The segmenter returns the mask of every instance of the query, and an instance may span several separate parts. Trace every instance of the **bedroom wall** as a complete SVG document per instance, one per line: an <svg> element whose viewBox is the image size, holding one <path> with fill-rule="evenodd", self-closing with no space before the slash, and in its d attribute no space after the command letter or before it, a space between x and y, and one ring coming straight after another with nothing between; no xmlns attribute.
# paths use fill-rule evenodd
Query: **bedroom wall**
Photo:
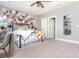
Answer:
<svg viewBox="0 0 79 59"><path fill-rule="evenodd" d="M41 30L41 21L40 21L40 18L38 16L35 16L36 17L34 25L35 27L39 28ZM2 8L6 8L6 7L3 6L0 6L0 11ZM7 8L7 9L10 9L10 8ZM20 12L20 11L19 11ZM30 15L30 14L29 14ZM33 15L34 16L34 15Z"/></svg>
<svg viewBox="0 0 79 59"><path fill-rule="evenodd" d="M56 10L52 12L48 13L41 17L42 19L48 17L52 16L56 16L56 38L66 39L70 40L79 41L79 2L73 4L72 5L66 6L62 8ZM63 16L66 15L71 15L71 35L69 36L65 36L63 33Z"/></svg>
<svg viewBox="0 0 79 59"><path fill-rule="evenodd" d="M41 30L41 18L40 17L36 19L35 22L34 26L40 29L38 30Z"/></svg>
<svg viewBox="0 0 79 59"><path fill-rule="evenodd" d="M0 12L2 8L0 5ZM1 26L3 24L1 23L0 23ZM0 17L0 19L1 19L1 18Z"/></svg>

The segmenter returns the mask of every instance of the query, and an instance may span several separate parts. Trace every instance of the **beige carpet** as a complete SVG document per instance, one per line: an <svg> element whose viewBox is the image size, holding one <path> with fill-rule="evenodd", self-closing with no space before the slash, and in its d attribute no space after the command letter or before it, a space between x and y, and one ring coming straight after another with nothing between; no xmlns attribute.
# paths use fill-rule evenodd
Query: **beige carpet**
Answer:
<svg viewBox="0 0 79 59"><path fill-rule="evenodd" d="M15 50L14 55L10 58L75 58L79 57L79 45L78 44L68 43L64 42L51 39L52 40L45 40L45 41L41 43L37 43L26 46L21 48L16 48L15 46ZM3 54L4 56L4 51ZM1 54L1 53L0 52L0 54Z"/></svg>

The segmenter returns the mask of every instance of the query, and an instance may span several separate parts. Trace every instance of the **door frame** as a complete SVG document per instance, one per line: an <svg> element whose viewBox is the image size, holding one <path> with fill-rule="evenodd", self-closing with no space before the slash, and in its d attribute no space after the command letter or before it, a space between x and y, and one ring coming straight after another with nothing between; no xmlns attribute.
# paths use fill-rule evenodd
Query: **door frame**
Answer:
<svg viewBox="0 0 79 59"><path fill-rule="evenodd" d="M52 16L48 18L52 18L54 21L54 40L56 37L56 16Z"/></svg>

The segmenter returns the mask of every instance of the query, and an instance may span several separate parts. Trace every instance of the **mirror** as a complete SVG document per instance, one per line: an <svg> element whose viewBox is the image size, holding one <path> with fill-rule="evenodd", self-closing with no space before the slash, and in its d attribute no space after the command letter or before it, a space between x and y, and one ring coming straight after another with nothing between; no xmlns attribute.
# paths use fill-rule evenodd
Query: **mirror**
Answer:
<svg viewBox="0 0 79 59"><path fill-rule="evenodd" d="M71 35L71 16L69 15L65 15L63 18L65 19L63 20L64 22L63 26L64 30L64 35Z"/></svg>

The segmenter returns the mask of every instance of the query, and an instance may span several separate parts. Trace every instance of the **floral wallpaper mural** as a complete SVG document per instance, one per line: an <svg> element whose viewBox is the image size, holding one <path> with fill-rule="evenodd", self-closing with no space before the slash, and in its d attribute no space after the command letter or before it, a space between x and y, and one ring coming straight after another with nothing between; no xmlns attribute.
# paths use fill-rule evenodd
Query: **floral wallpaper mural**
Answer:
<svg viewBox="0 0 79 59"><path fill-rule="evenodd" d="M12 24L12 23L18 25L18 26L21 25L19 26L27 25L28 27L32 27L33 26L33 22L35 18L36 17L34 17L30 15L25 14L27 13L18 12L20 11L10 10L5 8L2 8L1 12L0 10L0 19L1 23L4 22L8 21L7 22L9 25L9 23Z"/></svg>

